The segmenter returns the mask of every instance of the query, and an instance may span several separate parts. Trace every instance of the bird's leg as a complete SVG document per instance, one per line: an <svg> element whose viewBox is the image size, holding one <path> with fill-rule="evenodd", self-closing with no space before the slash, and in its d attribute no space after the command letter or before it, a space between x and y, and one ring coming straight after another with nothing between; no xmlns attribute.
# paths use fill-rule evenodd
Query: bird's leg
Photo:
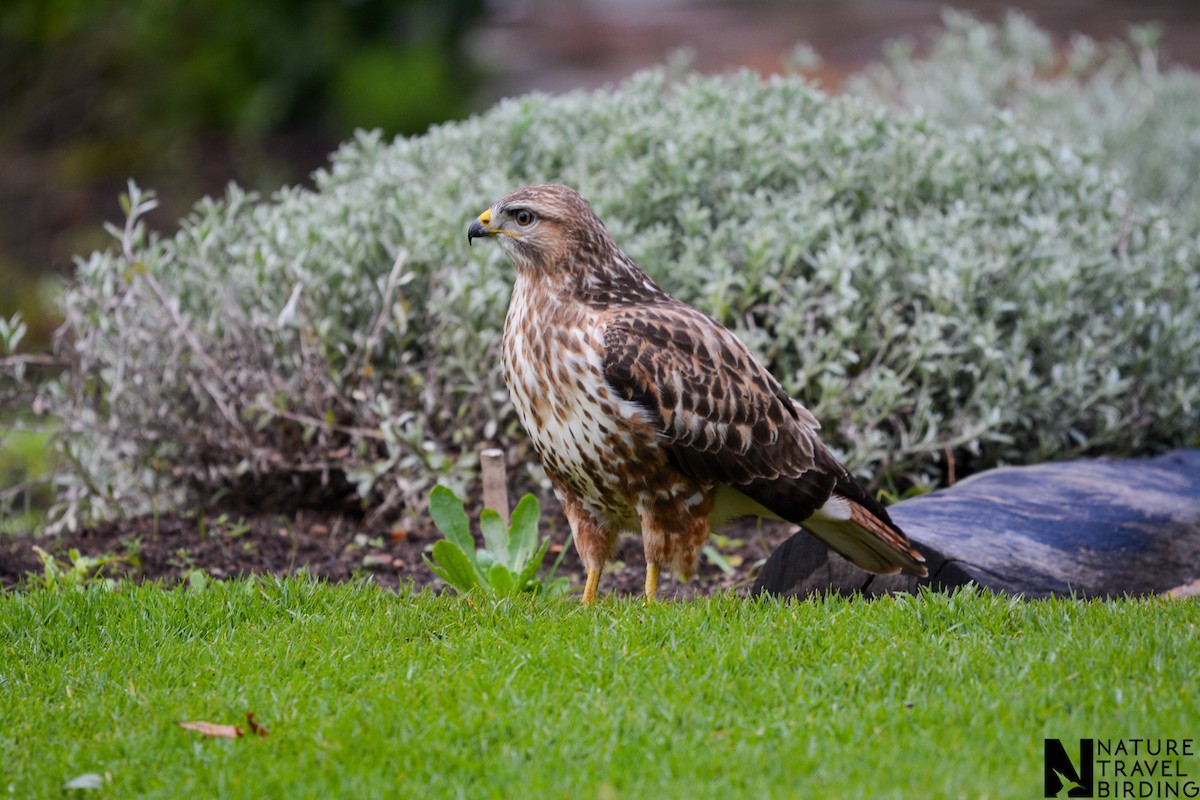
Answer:
<svg viewBox="0 0 1200 800"><path fill-rule="evenodd" d="M650 561L647 565L647 571L645 589L646 598L648 602L655 600L657 595L659 583L660 569L660 564Z"/></svg>
<svg viewBox="0 0 1200 800"><path fill-rule="evenodd" d="M587 576L582 600L583 604L591 604L595 601L604 564L611 560L617 541L617 528L600 520L582 506L568 490L565 485L555 482L555 493L561 504L569 522L575 547L587 572Z"/></svg>
<svg viewBox="0 0 1200 800"><path fill-rule="evenodd" d="M595 600L599 583L601 572L600 568L594 569L588 569L586 582L582 599L582 603L586 605L592 604Z"/></svg>

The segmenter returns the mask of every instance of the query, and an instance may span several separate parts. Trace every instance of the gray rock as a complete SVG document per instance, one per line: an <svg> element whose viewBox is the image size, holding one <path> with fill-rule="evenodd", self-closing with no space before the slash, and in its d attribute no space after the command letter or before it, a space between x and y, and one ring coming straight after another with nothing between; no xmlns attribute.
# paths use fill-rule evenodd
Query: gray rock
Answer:
<svg viewBox="0 0 1200 800"><path fill-rule="evenodd" d="M1200 450L1181 450L1151 459L1093 460L996 469L970 477L949 488L890 506L889 513L927 559L930 576L921 580L908 575L874 576L857 568L802 531L776 548L760 572L752 592L803 596L813 592L862 592L867 595L914 591L921 585L950 589L971 581L986 588L1033 597L1064 595L1103 597L1164 593L1200 578Z"/></svg>

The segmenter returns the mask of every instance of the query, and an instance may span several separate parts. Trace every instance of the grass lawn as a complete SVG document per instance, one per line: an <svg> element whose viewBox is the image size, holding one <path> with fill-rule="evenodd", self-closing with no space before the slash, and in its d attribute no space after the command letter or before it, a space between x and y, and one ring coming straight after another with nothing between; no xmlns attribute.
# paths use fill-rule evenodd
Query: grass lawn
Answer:
<svg viewBox="0 0 1200 800"><path fill-rule="evenodd" d="M677 604L607 599L592 609L564 600L397 596L368 585L328 585L301 579L216 582L197 592L145 586L0 595L0 797L61 797L64 784L84 773L100 775L96 797L918 797L1042 797L1042 737L1060 737L1074 759L1080 738L1200 738L1200 605L1191 601L1027 602L974 592L874 600L828 598L807 602L752 601L728 596ZM271 732L270 738L210 739L177 727L179 719L244 724L248 710ZM1178 765L1199 780L1200 756Z"/></svg>

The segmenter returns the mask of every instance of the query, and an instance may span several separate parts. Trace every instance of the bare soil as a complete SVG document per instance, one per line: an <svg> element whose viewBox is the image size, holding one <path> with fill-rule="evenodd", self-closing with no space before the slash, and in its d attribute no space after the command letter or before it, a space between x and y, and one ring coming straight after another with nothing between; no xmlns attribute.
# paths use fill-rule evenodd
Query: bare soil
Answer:
<svg viewBox="0 0 1200 800"><path fill-rule="evenodd" d="M371 526L353 515L302 510L289 517L270 512L246 515L215 512L204 515L130 518L54 537L0 537L0 588L11 590L43 572L41 557L32 549L36 545L69 565L73 549L81 556L116 558L102 568L101 575L122 580L159 581L170 587L185 582L194 569L221 580L244 575L289 575L303 572L333 582L365 579L394 591L406 584L415 590L448 588L427 566L422 557L442 535L432 527ZM732 572L725 572L714 560L702 555L697 577L685 584L665 575L659 590L663 599L688 599L732 588L747 591L764 559L795 530L794 526L749 521L734 525L710 542ZM636 596L644 591L645 563L639 536L623 537L617 556L602 580L601 592ZM543 577L561 553L562 559L556 574L569 577L577 590L583 586L584 570L571 543L568 525L560 515L543 514L542 531L553 542L543 568Z"/></svg>

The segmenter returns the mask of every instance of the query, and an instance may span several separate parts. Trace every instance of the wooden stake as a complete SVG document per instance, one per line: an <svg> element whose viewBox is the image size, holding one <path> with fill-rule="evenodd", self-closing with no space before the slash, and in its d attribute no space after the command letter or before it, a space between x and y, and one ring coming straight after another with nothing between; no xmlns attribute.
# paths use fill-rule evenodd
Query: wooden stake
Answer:
<svg viewBox="0 0 1200 800"><path fill-rule="evenodd" d="M506 472L504 451L497 448L489 448L481 452L480 457L482 477L484 507L493 509L499 513L507 526L509 522L509 509Z"/></svg>

